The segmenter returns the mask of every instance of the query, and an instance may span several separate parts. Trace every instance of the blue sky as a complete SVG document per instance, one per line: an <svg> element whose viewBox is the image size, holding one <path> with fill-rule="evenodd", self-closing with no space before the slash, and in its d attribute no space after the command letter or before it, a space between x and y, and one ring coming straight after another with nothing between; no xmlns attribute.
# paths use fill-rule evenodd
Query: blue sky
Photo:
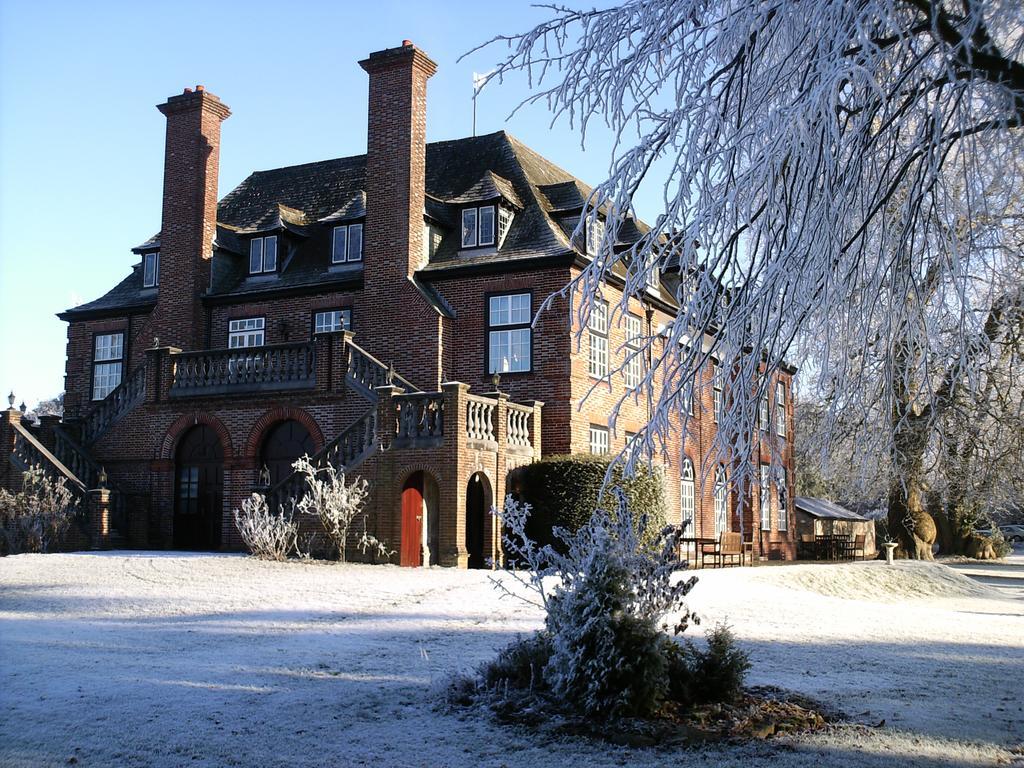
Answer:
<svg viewBox="0 0 1024 768"><path fill-rule="evenodd" d="M512 0L500 4L473 2L231 2L50 2L46 0L0 0L0 388L32 404L62 391L66 327L54 313L99 296L127 274L134 259L130 249L160 229L164 118L153 106L186 87L202 83L233 109L222 133L220 192L222 197L252 171L365 152L367 81L356 62L370 52L411 40L439 62L439 70L429 85L428 140L450 139L471 134L472 72L487 72L505 48L494 47L457 63L460 54L497 34L526 30L549 12ZM566 123L553 129L543 106L530 107L506 123L509 112L527 92L523 80L486 89L478 104L478 133L505 129L573 173L596 184L608 166L610 139L598 133L588 136L586 153Z"/></svg>

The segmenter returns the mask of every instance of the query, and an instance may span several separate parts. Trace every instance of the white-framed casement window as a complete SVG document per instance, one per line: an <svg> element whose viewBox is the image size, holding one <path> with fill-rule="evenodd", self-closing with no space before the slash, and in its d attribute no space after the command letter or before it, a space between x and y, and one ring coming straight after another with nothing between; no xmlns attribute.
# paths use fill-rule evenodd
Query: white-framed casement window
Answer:
<svg viewBox="0 0 1024 768"><path fill-rule="evenodd" d="M588 323L589 348L588 371L591 377L602 379L608 375L608 306L606 302L598 300L592 306Z"/></svg>
<svg viewBox="0 0 1024 768"><path fill-rule="evenodd" d="M254 318L242 318L229 321L228 347L232 349L263 346L265 342L265 318L261 317Z"/></svg>
<svg viewBox="0 0 1024 768"><path fill-rule="evenodd" d="M680 476L680 496L681 522L689 524L684 528L684 536L694 536L695 502L695 478L693 465L688 457L684 456Z"/></svg>
<svg viewBox="0 0 1024 768"><path fill-rule="evenodd" d="M587 223L586 232L586 253L594 259L599 255L605 232L605 222L597 216L593 216Z"/></svg>
<svg viewBox="0 0 1024 768"><path fill-rule="evenodd" d="M363 258L363 223L335 226L333 230L332 249L332 264L340 264L348 262L360 262Z"/></svg>
<svg viewBox="0 0 1024 768"><path fill-rule="evenodd" d="M273 273L277 272L277 236L273 235L255 238L250 241L250 258L249 273L253 275Z"/></svg>
<svg viewBox="0 0 1024 768"><path fill-rule="evenodd" d="M727 530L728 522L728 483L725 467L719 466L716 471L715 477L714 496L714 513L715 535L717 537Z"/></svg>
<svg viewBox="0 0 1024 768"><path fill-rule="evenodd" d="M787 484L783 475L777 482L778 490L778 531L788 531L788 497Z"/></svg>
<svg viewBox="0 0 1024 768"><path fill-rule="evenodd" d="M157 287L159 284L159 251L145 253L143 256L143 288Z"/></svg>
<svg viewBox="0 0 1024 768"><path fill-rule="evenodd" d="M763 431L768 431L770 427L769 414L769 398L767 392L762 395L759 404L759 428Z"/></svg>
<svg viewBox="0 0 1024 768"><path fill-rule="evenodd" d="M499 206L497 211L498 233L498 247L500 248L503 244L510 228L513 218L513 212L505 208Z"/></svg>
<svg viewBox="0 0 1024 768"><path fill-rule="evenodd" d="M532 330L530 326L532 318L531 293L521 293L489 296L487 307L488 373L510 373L527 372L531 370L532 350Z"/></svg>
<svg viewBox="0 0 1024 768"><path fill-rule="evenodd" d="M489 205L462 209L462 235L461 242L463 248L490 246L495 244L496 227L495 210L495 205Z"/></svg>
<svg viewBox="0 0 1024 768"><path fill-rule="evenodd" d="M122 331L117 333L97 334L94 338L93 373L92 400L102 400L121 383L123 373L124 355L124 335Z"/></svg>
<svg viewBox="0 0 1024 768"><path fill-rule="evenodd" d="M589 432L590 453L596 455L605 455L609 453L609 428L597 425L590 425Z"/></svg>
<svg viewBox="0 0 1024 768"><path fill-rule="evenodd" d="M766 464L760 464L760 488L759 492L760 512L760 526L762 531L769 531L771 527L770 511L771 487L770 467Z"/></svg>
<svg viewBox="0 0 1024 768"><path fill-rule="evenodd" d="M642 325L640 316L626 313L625 320L626 344L626 358L623 371L625 387L632 389L639 386L642 371L640 347L641 347Z"/></svg>
<svg viewBox="0 0 1024 768"><path fill-rule="evenodd" d="M314 312L313 333L315 334L326 333L347 330L351 330L351 309L338 309L322 310Z"/></svg>
<svg viewBox="0 0 1024 768"><path fill-rule="evenodd" d="M781 437L785 437L787 432L786 423L786 400L785 385L781 382L776 382L776 389L775 399L776 407L776 432Z"/></svg>
<svg viewBox="0 0 1024 768"><path fill-rule="evenodd" d="M712 362L711 369L713 393L713 416L716 423L721 423L724 402L723 393L722 371L721 365L716 362Z"/></svg>

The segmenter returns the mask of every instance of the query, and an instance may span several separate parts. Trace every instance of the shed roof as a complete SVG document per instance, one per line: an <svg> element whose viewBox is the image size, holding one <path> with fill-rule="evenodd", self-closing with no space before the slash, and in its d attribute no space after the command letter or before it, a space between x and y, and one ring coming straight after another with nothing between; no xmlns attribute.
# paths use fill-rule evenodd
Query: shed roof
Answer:
<svg viewBox="0 0 1024 768"><path fill-rule="evenodd" d="M869 522L868 518L847 509L833 502L823 499L797 496L795 500L796 509L819 519L834 519Z"/></svg>

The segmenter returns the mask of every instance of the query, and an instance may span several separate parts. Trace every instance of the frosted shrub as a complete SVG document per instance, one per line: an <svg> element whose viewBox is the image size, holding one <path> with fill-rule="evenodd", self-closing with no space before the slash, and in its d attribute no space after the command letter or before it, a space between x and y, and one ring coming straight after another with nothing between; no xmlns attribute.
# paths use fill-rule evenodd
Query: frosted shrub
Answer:
<svg viewBox="0 0 1024 768"><path fill-rule="evenodd" d="M61 540L78 511L78 502L63 479L51 480L40 467L32 467L23 473L22 489L15 494L0 488L0 554L16 554L24 552L46 552Z"/></svg>
<svg viewBox="0 0 1024 768"><path fill-rule="evenodd" d="M511 560L528 569L528 576L514 575L537 595L546 611L545 628L550 641L550 656L543 670L544 683L560 701L590 716L651 715L668 694L668 655L675 643L663 634L669 613L680 616L672 629L678 634L693 620L683 600L696 583L696 576L682 581L674 576L686 566L677 556L678 528L666 527L657 536L653 546L643 546L636 532L645 528L644 519L635 524L622 493L617 491L618 509L614 516L598 509L587 524L572 534L561 528L554 529L555 545L538 546L525 534L530 507L508 496L501 518L506 530L505 544ZM498 581L498 588L515 595Z"/></svg>
<svg viewBox="0 0 1024 768"><path fill-rule="evenodd" d="M235 523L245 545L254 556L266 559L284 561L294 552L298 554L297 542L298 538L298 525L293 519L292 511L275 512L271 510L264 495L254 492L249 498L243 502L241 512L237 507L234 511Z"/></svg>
<svg viewBox="0 0 1024 768"><path fill-rule="evenodd" d="M348 484L343 470L330 467L316 467L310 462L309 457L302 457L293 465L296 471L305 475L307 488L297 505L300 512L317 517L336 550L338 558L344 562L348 531L353 521L361 514L368 495L368 482L360 477ZM381 544L380 551L387 551Z"/></svg>

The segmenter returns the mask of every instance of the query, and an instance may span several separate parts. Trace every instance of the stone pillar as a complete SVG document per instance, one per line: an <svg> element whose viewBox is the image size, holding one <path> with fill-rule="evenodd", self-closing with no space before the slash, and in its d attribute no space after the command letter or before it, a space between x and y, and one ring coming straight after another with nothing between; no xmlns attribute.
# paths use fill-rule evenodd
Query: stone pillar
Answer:
<svg viewBox="0 0 1024 768"><path fill-rule="evenodd" d="M109 544L110 530L110 519L111 491L105 487L87 491L88 526L89 536L89 545L91 549L105 549Z"/></svg>
<svg viewBox="0 0 1024 768"><path fill-rule="evenodd" d="M166 346L164 347L156 346L145 351L146 357L146 374L145 403L154 403L166 400L173 380L173 356L181 352L179 348Z"/></svg>
<svg viewBox="0 0 1024 768"><path fill-rule="evenodd" d="M448 382L441 385L444 398L444 428L443 461L444 471L439 479L441 483L440 494L441 507L439 511L440 526L439 557L440 565L468 568L469 555L465 545L467 460L466 453L467 431L467 395L471 386L458 382Z"/></svg>
<svg viewBox="0 0 1024 768"><path fill-rule="evenodd" d="M345 390L347 367L347 346L353 334L347 330L316 334L314 338L316 349L316 389L318 394L333 397L344 397Z"/></svg>
<svg viewBox="0 0 1024 768"><path fill-rule="evenodd" d="M14 425L20 424L21 414L16 408L12 407L6 410L0 411L0 486L13 491L20 489L22 480L21 473L10 461L10 457L14 450L17 437L17 432Z"/></svg>

